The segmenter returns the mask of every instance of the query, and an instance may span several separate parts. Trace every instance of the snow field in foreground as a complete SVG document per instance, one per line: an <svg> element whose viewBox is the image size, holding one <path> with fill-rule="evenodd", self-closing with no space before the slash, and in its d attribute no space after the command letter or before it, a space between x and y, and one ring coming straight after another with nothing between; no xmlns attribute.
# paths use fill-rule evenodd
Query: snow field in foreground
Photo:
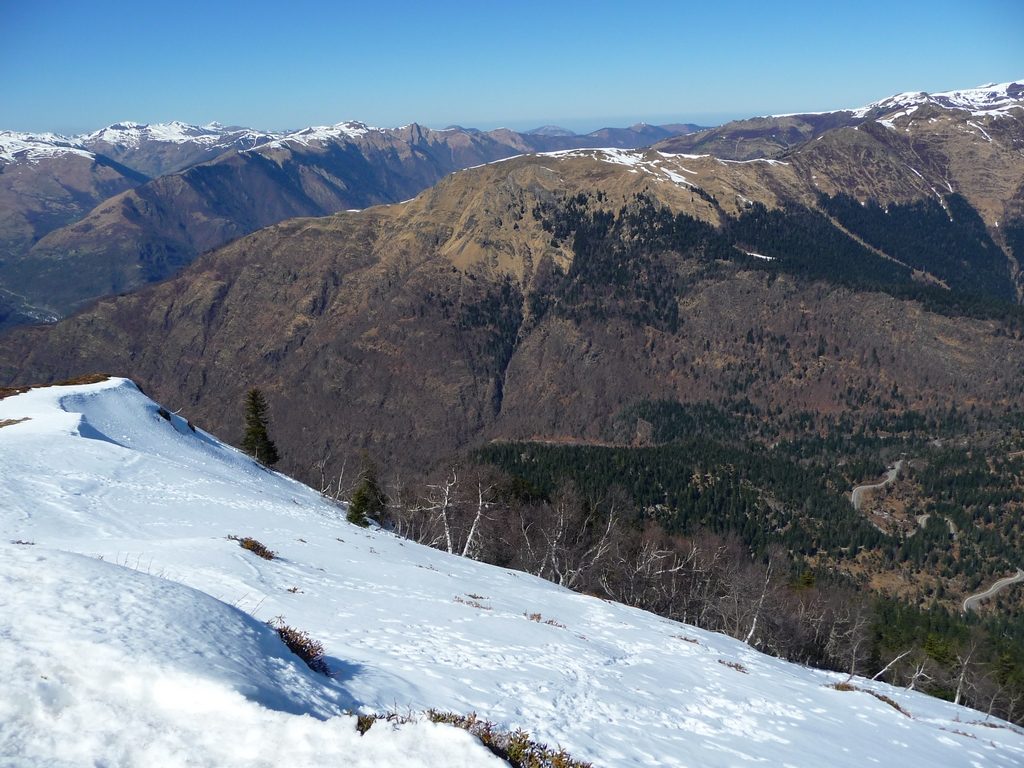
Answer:
<svg viewBox="0 0 1024 768"><path fill-rule="evenodd" d="M5 766L260 766L434 766L442 754L444 764L465 767L502 764L467 732L426 722L393 727L380 721L363 736L357 734L355 716L332 716L345 700L340 688L314 674L284 648L274 631L246 614L181 585L80 555L36 551L35 546L0 546L0 667L4 672L5 693L0 698L0 761Z"/></svg>
<svg viewBox="0 0 1024 768"><path fill-rule="evenodd" d="M169 764L228 765L245 748L270 757L286 744L313 763L355 765L376 748L400 750L401 758L374 753L375 765L415 765L429 746L437 764L485 764L465 735L420 725L392 732L378 724L360 741L343 710L417 712L430 707L482 716L602 766L972 766L1024 765L1024 736L1013 726L920 694L856 678L852 683L893 698L909 716L864 691L839 691L829 686L845 678L766 657L736 640L595 598L572 593L533 577L454 557L344 522L344 512L304 486L260 467L173 414L168 421L130 381L112 380L100 384L40 389L0 401L0 420L29 419L0 428L0 541L34 541L0 548L0 673L10 683L0 691L0 759L23 765L149 766L162 754ZM335 679L318 678L290 656L261 622L279 616L324 644ZM268 562L240 549L227 535L252 536L280 555Z"/></svg>

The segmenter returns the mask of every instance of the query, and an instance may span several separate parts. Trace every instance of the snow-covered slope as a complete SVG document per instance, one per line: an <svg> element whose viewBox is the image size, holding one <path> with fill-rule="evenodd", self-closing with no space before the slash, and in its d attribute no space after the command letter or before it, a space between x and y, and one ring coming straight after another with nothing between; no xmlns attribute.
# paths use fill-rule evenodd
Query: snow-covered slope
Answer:
<svg viewBox="0 0 1024 768"><path fill-rule="evenodd" d="M38 134L9 131L0 131L0 162L34 162L44 159L71 154L93 159L94 155L82 146L78 140L51 133Z"/></svg>
<svg viewBox="0 0 1024 768"><path fill-rule="evenodd" d="M852 111L856 117L865 117L876 111L888 112L906 110L928 104L933 104L944 108L969 111L975 117L994 116L1005 116L1024 109L1024 82L1015 81L1001 84L990 84L971 89L957 90L930 94L925 92L910 92L895 95Z"/></svg>
<svg viewBox="0 0 1024 768"><path fill-rule="evenodd" d="M304 486L266 470L173 415L168 421L131 382L114 379L99 384L38 389L0 401L0 539L0 562L0 762L22 765L230 765L252 756L252 763L329 764L335 754L347 765L412 765L429 753L439 765L487 764L469 741L430 725L354 737L351 717L324 718L343 709L416 711L428 707L478 713L511 728L520 727L601 766L718 766L757 763L776 766L1011 766L1024 764L1024 734L1017 728L929 697L858 679L853 684L891 697L906 713L867 693L830 688L841 678L763 656L738 641L563 589L529 576L451 557L377 531L350 526L341 511ZM334 679L318 678L293 661L260 622L278 616L324 642ZM274 561L260 560L226 537L253 536L280 554ZM377 753L376 749L408 750L409 758Z"/></svg>
<svg viewBox="0 0 1024 768"><path fill-rule="evenodd" d="M211 766L339 765L375 768L385 765L434 767L438 753L464 768L502 764L465 732L421 721L395 729L380 724L359 737L353 716L332 717L346 701L338 687L326 684L287 651L272 630L241 611L174 582L89 557L26 546L0 546L0 664L6 689L0 696L0 762L5 766Z"/></svg>
<svg viewBox="0 0 1024 768"><path fill-rule="evenodd" d="M97 131L77 137L76 141L86 147L113 146L123 150L137 149L148 143L181 144L194 144L209 149L249 149L261 146L285 146L289 143L307 146L313 143L329 143L350 140L381 129L371 127L357 121L345 121L329 126L311 126L299 130L280 132L268 132L245 128L224 126L215 122L200 126L174 121L167 123L145 124L127 121L113 124Z"/></svg>
<svg viewBox="0 0 1024 768"><path fill-rule="evenodd" d="M145 142L156 142L176 144L193 143L207 147L230 147L245 139L256 143L275 137L275 135L246 128L226 127L216 122L201 126L188 124L178 121L166 123L143 124L127 121L110 125L95 132L76 137L85 147L101 143L127 148L137 148Z"/></svg>
<svg viewBox="0 0 1024 768"><path fill-rule="evenodd" d="M277 147L286 146L290 143L305 146L318 143L324 144L347 141L361 137L373 131L381 131L382 129L369 126L361 122L355 121L344 121L328 126L313 126L287 133L279 137L268 145L268 147Z"/></svg>
<svg viewBox="0 0 1024 768"><path fill-rule="evenodd" d="M927 104L933 104L944 108L969 111L974 117L1020 115L1024 107L1024 79L1000 84L988 84L974 88L932 93L913 91L896 94L858 108L850 108L821 112L802 112L769 115L776 118L847 113L859 119L901 111L910 111Z"/></svg>

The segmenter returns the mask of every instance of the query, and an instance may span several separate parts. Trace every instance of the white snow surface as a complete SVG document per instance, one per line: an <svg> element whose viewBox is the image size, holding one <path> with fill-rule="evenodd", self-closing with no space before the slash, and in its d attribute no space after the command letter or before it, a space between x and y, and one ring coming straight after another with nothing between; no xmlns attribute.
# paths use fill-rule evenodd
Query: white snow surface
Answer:
<svg viewBox="0 0 1024 768"><path fill-rule="evenodd" d="M369 126L359 121L344 121L329 126L311 126L298 130L278 132L261 131L248 128L231 127L212 122L201 126L175 121L168 123L143 124L129 121L124 121L73 139L87 147L102 142L126 148L137 148L147 142L158 142L178 144L193 143L209 148L224 147L238 147L244 149L281 148L296 144L304 146L354 140L371 132L386 130Z"/></svg>
<svg viewBox="0 0 1024 768"><path fill-rule="evenodd" d="M909 92L898 94L851 111L856 117L863 118L874 110L912 112L912 108L931 103L945 108L969 111L974 116L1007 116L1024 108L1024 80L997 84L992 84L970 89L958 90L929 94L925 92Z"/></svg>
<svg viewBox="0 0 1024 768"><path fill-rule="evenodd" d="M661 180L666 180L676 185L695 189L697 186L679 172L695 174L695 172L679 165L677 159L698 159L705 156L696 155L672 154L644 149L635 150L615 148L583 148L541 153L541 156L562 157L587 157L611 164L626 166L634 173L643 173Z"/></svg>
<svg viewBox="0 0 1024 768"><path fill-rule="evenodd" d="M274 631L239 610L180 584L91 557L35 547L0 545L0 668L5 672L5 695L0 695L0 761L5 766L227 766L338 765L372 768L388 765L430 767L439 753L462 768L502 764L467 733L421 721L397 728L377 723L363 738L357 734L355 716L337 714L344 697L338 686L322 681L286 650Z"/></svg>
<svg viewBox="0 0 1024 768"><path fill-rule="evenodd" d="M26 162L35 163L39 160L67 155L78 155L92 160L96 156L84 148L78 140L52 133L29 133L10 131L0 131L0 162Z"/></svg>
<svg viewBox="0 0 1024 768"><path fill-rule="evenodd" d="M712 160L719 165L762 163L770 165L788 165L788 163L768 158L757 158L739 161L718 159L706 154L668 153L646 149L596 148L580 148L542 153L538 156L563 157L587 157L611 164L627 166L632 173L644 173L661 180L666 180L680 186L697 189L698 185L680 174L685 173L696 176L697 172L682 165L680 161L691 160Z"/></svg>
<svg viewBox="0 0 1024 768"><path fill-rule="evenodd" d="M226 127L214 122L201 126L193 125L177 121L166 123L144 124L128 121L113 124L97 131L77 137L79 141L88 146L100 142L127 148L137 148L146 142L156 142L176 144L192 143L207 147L229 146L250 140L256 142L276 137L276 135L245 128L236 128Z"/></svg>
<svg viewBox="0 0 1024 768"><path fill-rule="evenodd" d="M987 84L976 88L934 93L930 94L923 91L899 93L861 107L824 111L810 111L774 114L767 116L775 118L833 114L839 112L849 112L858 118L864 118L873 111L880 110L884 112L906 110L909 115L912 108L931 103L947 108L970 111L973 116L1006 116L1019 113L1024 107L1024 79L1000 84Z"/></svg>
<svg viewBox="0 0 1024 768"><path fill-rule="evenodd" d="M379 723L361 738L344 710L417 712L429 707L479 714L510 728L520 727L599 766L961 766L1024 765L1024 731L973 711L879 683L854 678L853 683L894 698L909 716L863 691L837 691L828 685L845 677L774 660L733 639L564 589L526 575L458 558L343 521L345 512L303 485L269 471L173 414L168 422L131 381L115 378L99 384L35 389L0 401L0 420L29 419L0 428L0 714L0 764L7 766L165 766L304 765L389 766L497 764L464 733L424 722L395 729ZM334 678L318 677L293 658L261 622L277 616L324 643ZM263 561L225 537L254 536L280 555Z"/></svg>
<svg viewBox="0 0 1024 768"><path fill-rule="evenodd" d="M297 144L305 146L356 139L371 132L379 132L384 129L373 127L357 121L344 121L330 126L313 126L281 135L265 146L269 147L285 147L289 144Z"/></svg>

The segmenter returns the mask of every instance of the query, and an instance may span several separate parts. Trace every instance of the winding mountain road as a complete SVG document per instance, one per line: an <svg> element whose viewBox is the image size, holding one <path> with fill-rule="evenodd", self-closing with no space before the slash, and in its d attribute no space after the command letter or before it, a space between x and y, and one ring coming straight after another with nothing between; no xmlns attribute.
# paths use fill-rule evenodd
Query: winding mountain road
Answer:
<svg viewBox="0 0 1024 768"><path fill-rule="evenodd" d="M854 487L851 494L851 500L855 510L859 511L864 502L864 494L872 490L880 488L890 484L895 481L903 467L904 460L900 459L887 471L885 479L879 482L871 484L865 484Z"/></svg>
<svg viewBox="0 0 1024 768"><path fill-rule="evenodd" d="M1018 569L1016 574L998 580L985 590L970 596L964 600L962 608L963 612L975 610L980 602L994 596L1007 587L1019 582L1024 581L1024 570Z"/></svg>

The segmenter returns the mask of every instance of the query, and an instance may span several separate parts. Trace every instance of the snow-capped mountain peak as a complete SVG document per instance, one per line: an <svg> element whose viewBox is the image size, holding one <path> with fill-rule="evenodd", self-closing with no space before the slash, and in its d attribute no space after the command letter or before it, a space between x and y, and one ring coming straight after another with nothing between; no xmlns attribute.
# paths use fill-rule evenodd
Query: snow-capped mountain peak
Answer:
<svg viewBox="0 0 1024 768"><path fill-rule="evenodd" d="M1013 81L1000 84L991 84L969 89L956 90L929 94L922 91L897 94L852 111L855 117L862 118L867 117L870 113L898 111L930 104L949 109L966 110L976 117L1009 115L1011 111L1024 109L1024 81Z"/></svg>
<svg viewBox="0 0 1024 768"><path fill-rule="evenodd" d="M319 126L310 126L299 130L291 131L279 136L266 146L271 147L286 147L290 144L296 144L304 146L350 140L358 138L372 132L383 130L358 121L343 121L333 125Z"/></svg>
<svg viewBox="0 0 1024 768"><path fill-rule="evenodd" d="M218 123L211 123L201 126L194 125L178 121L163 123L143 124L129 121L115 123L95 132L76 137L87 146L100 143L104 143L123 148L137 148L144 142L159 142L175 144L193 143L211 147L230 144L241 134L268 137L274 135L246 129L227 128Z"/></svg>
<svg viewBox="0 0 1024 768"><path fill-rule="evenodd" d="M0 162L12 163L20 161L35 162L45 158L51 158L69 154L77 155L92 159L95 155L88 151L78 139L66 137L55 133L30 133L10 131L0 131Z"/></svg>

